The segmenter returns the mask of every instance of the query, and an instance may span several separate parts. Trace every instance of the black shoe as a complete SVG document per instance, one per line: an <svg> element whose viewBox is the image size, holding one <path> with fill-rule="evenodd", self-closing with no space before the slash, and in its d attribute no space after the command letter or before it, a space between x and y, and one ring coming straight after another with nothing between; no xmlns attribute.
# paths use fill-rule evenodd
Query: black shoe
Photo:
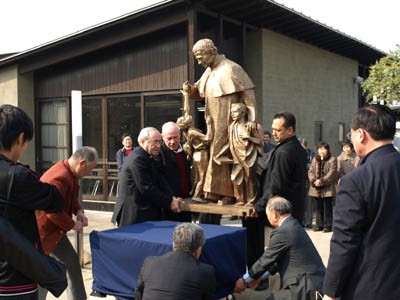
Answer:
<svg viewBox="0 0 400 300"><path fill-rule="evenodd" d="M313 231L322 231L323 229L323 227L315 227L314 226Z"/></svg>
<svg viewBox="0 0 400 300"><path fill-rule="evenodd" d="M266 280L262 280L260 284L260 285L253 289L256 291L261 291L265 290L269 288L269 281L267 278Z"/></svg>
<svg viewBox="0 0 400 300"><path fill-rule="evenodd" d="M324 233L330 232L333 230L329 227L325 228L323 230Z"/></svg>
<svg viewBox="0 0 400 300"><path fill-rule="evenodd" d="M99 292L95 290L91 290L93 291L91 292L90 296L93 296L101 298L105 298L107 295L103 293Z"/></svg>

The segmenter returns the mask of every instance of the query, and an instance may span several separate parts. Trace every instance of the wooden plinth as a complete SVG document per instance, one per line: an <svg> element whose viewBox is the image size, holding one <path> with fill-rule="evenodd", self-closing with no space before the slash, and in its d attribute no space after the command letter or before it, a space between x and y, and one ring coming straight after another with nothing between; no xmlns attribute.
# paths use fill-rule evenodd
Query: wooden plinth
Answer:
<svg viewBox="0 0 400 300"><path fill-rule="evenodd" d="M196 212L205 213L218 214L236 216L249 216L254 209L250 206L236 206L233 204L217 205L219 204L210 202L208 203L201 203L194 201L190 198L184 198L185 202L182 208L183 211Z"/></svg>

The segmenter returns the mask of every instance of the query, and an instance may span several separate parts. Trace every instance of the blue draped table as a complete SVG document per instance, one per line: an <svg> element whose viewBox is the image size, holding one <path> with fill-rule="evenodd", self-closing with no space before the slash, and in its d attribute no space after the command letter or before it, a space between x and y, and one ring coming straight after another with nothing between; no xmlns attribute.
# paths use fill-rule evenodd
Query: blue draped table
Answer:
<svg viewBox="0 0 400 300"><path fill-rule="evenodd" d="M90 236L90 242L92 258L93 290L122 299L134 299L134 290L137 285L137 279L146 256L160 256L172 250L172 239L173 231L178 222L166 221L152 221L122 227L115 229L103 231L91 231ZM204 224L200 224L205 233L206 241L200 260L214 266L216 272L217 288L215 299L219 299L233 293L234 283L245 271L246 265L246 229L235 227Z"/></svg>

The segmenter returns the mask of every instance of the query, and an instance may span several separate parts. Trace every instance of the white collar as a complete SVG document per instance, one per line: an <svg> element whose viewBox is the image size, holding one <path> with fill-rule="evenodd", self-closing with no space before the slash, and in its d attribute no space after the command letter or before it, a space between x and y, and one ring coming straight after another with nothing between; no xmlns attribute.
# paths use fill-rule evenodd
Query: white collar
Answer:
<svg viewBox="0 0 400 300"><path fill-rule="evenodd" d="M174 149L174 153L179 153L183 151L182 145L180 143L179 146L175 151Z"/></svg>
<svg viewBox="0 0 400 300"><path fill-rule="evenodd" d="M289 215L285 217L285 218L280 221L278 226L280 227L285 220L289 217L291 216Z"/></svg>

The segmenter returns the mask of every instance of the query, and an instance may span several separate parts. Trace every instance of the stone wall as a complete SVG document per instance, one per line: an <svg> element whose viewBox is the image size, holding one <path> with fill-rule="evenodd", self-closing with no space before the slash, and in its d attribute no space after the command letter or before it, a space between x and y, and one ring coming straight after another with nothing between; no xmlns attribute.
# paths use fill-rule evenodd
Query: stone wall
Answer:
<svg viewBox="0 0 400 300"><path fill-rule="evenodd" d="M259 108L260 121L265 129L270 130L273 116L276 112L289 111L295 114L297 122L296 131L298 136L302 136L306 138L310 147L314 148L314 125L317 120L323 123L322 139L330 144L332 153L335 157L340 154L339 135L339 123L345 123L344 133L349 131L351 116L358 108L358 86L353 80L358 74L358 62L339 55L287 37L263 28L261 33L257 32L249 34L248 40L258 40L262 48L261 62L256 59L248 59L248 70L256 84L261 84L261 94L262 104ZM246 54L253 57L257 55L258 50L250 47Z"/></svg>
<svg viewBox="0 0 400 300"><path fill-rule="evenodd" d="M11 104L19 107L27 113L35 124L34 88L33 77L31 73L20 75L18 71L18 66L12 66L5 69L2 69L0 73L0 105L5 104ZM30 143L28 148L21 159L21 163L28 164L33 169L35 169L35 137Z"/></svg>

